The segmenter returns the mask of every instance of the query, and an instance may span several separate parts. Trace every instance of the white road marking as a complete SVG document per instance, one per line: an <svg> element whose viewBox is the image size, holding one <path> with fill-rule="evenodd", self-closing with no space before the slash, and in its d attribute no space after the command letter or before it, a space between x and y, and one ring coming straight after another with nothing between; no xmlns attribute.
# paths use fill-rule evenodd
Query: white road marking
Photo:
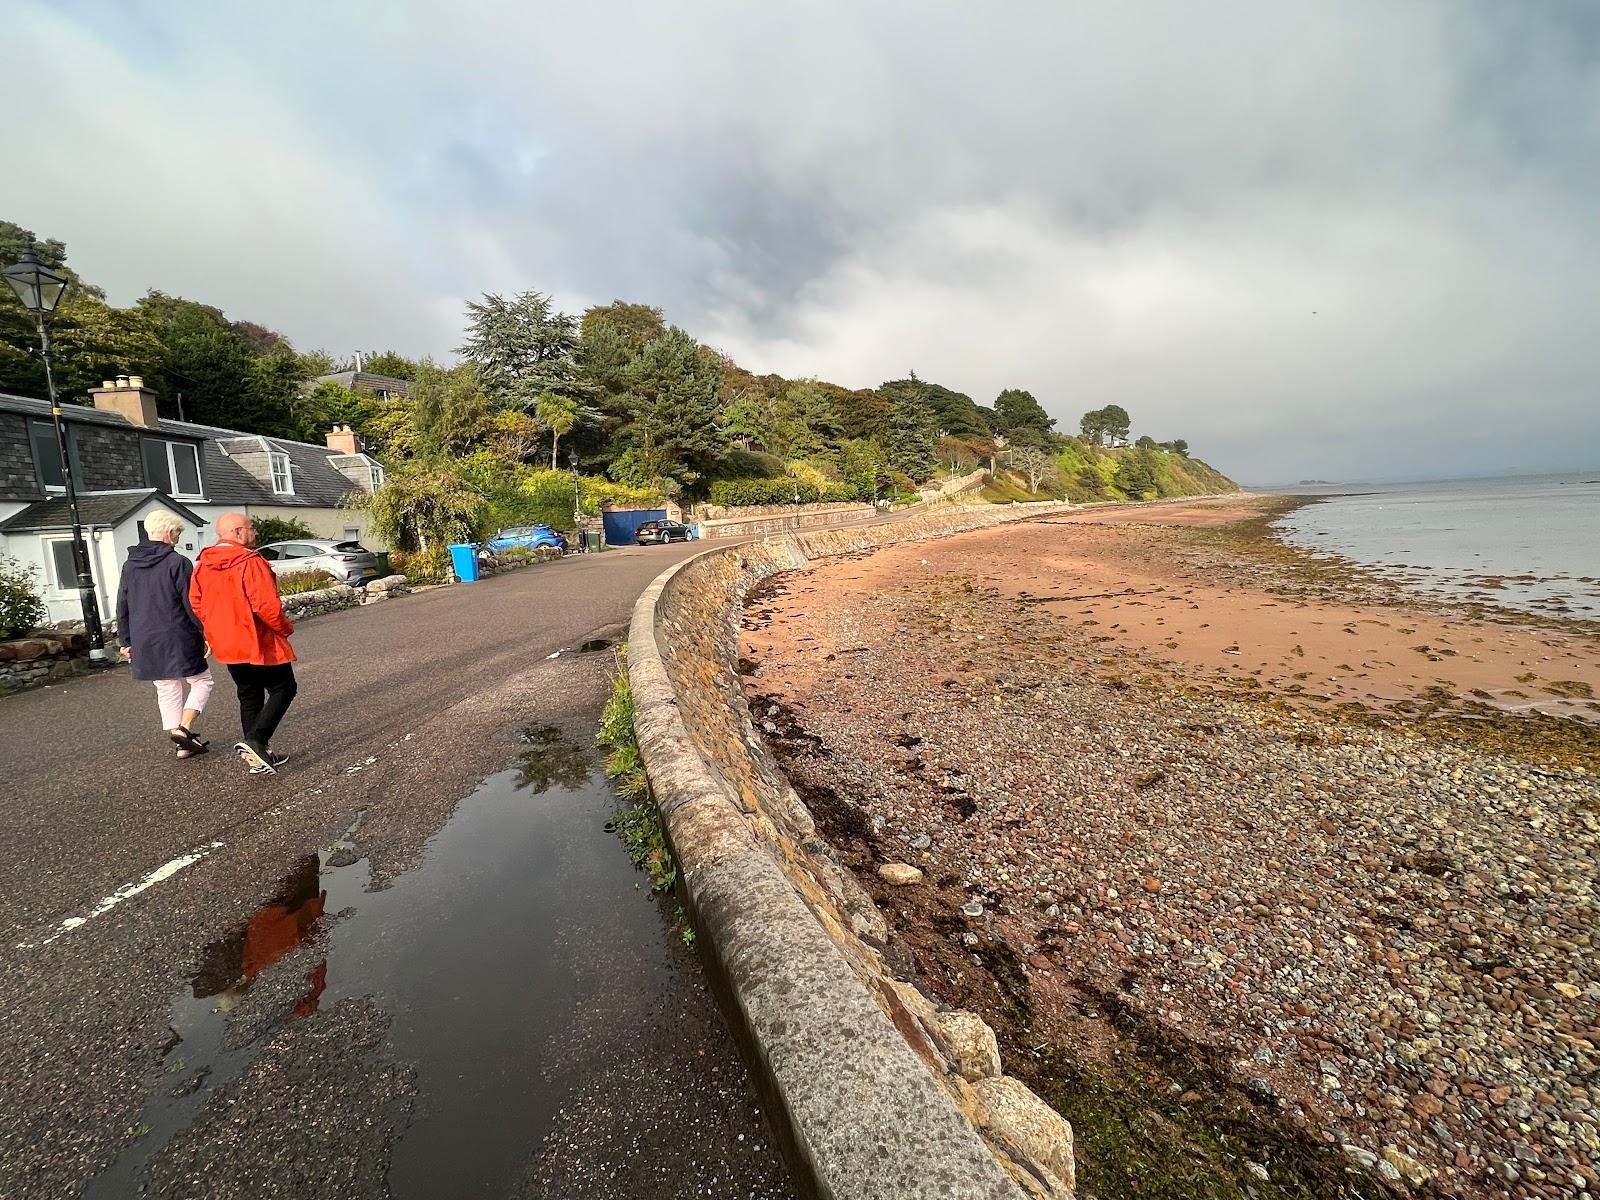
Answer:
<svg viewBox="0 0 1600 1200"><path fill-rule="evenodd" d="M102 899L87 916L73 916L63 919L49 935L36 942L17 943L18 949L27 949L51 943L62 934L77 928L102 915L124 901L170 878L209 855L212 851L225 845L221 841L210 843L190 853L174 859L157 868L137 883L127 884Z"/></svg>

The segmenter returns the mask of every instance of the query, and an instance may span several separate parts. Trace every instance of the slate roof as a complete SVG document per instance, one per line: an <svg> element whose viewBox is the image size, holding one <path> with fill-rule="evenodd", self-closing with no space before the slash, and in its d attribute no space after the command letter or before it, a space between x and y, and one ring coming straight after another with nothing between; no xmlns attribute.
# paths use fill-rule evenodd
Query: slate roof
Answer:
<svg viewBox="0 0 1600 1200"><path fill-rule="evenodd" d="M161 418L153 431L134 424L121 414L85 405L63 403L63 417L69 422L108 426L139 432L150 432L200 442L206 503L270 505L290 507L333 507L360 488L328 462L333 452L326 446ZM294 495L279 495L228 456L220 443L229 439L258 439L290 457ZM0 411L48 419L52 413L48 401L0 393Z"/></svg>
<svg viewBox="0 0 1600 1200"><path fill-rule="evenodd" d="M334 373L313 378L307 386L313 388L320 383L332 381L350 390L365 394L385 392L393 396L410 397L410 381L371 372L351 370Z"/></svg>
<svg viewBox="0 0 1600 1200"><path fill-rule="evenodd" d="M116 527L149 500L156 499L166 508L196 527L206 524L204 520L183 505L155 489L141 489L136 491L87 493L79 497L78 504L81 521L84 525ZM10 534L71 528L70 508L65 498L52 498L31 504L0 523L0 533Z"/></svg>

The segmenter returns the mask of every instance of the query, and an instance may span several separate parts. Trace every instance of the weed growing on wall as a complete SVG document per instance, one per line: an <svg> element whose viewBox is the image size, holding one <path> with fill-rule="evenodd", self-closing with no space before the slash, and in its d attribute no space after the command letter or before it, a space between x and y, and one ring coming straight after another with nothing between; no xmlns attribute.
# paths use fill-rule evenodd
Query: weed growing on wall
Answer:
<svg viewBox="0 0 1600 1200"><path fill-rule="evenodd" d="M649 797L647 782L634 729L635 707L626 665L626 645L617 650L617 666L611 693L603 710L596 742L607 753L606 771L626 803L607 826L621 838L633 864L649 874L653 891L666 892L676 883L676 867L667 846L657 810Z"/></svg>

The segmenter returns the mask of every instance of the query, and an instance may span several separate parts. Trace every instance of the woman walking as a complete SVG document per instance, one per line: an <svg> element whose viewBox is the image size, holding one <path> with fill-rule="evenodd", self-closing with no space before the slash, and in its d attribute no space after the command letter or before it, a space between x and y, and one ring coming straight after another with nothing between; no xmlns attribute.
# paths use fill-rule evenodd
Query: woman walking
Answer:
<svg viewBox="0 0 1600 1200"><path fill-rule="evenodd" d="M121 575L117 607L119 639L123 655L130 660L134 678L155 683L163 726L180 759L206 753L209 744L192 731L211 693L213 681L206 663L206 646L200 622L190 606L189 593L193 564L174 548L185 527L183 521L170 511L156 510L144 522L148 539L130 547Z"/></svg>

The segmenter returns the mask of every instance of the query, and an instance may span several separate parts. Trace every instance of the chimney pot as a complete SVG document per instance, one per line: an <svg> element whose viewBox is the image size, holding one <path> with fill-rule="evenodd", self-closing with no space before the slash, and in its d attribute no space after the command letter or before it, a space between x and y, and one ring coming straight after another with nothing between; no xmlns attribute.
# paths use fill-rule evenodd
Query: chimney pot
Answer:
<svg viewBox="0 0 1600 1200"><path fill-rule="evenodd" d="M129 377L126 375L117 375L115 385L118 389L129 387Z"/></svg>
<svg viewBox="0 0 1600 1200"><path fill-rule="evenodd" d="M129 386L135 388L143 388L144 384L142 376L128 376Z"/></svg>
<svg viewBox="0 0 1600 1200"><path fill-rule="evenodd" d="M102 388L108 390L114 389L116 385L113 380L104 380L102 383Z"/></svg>

